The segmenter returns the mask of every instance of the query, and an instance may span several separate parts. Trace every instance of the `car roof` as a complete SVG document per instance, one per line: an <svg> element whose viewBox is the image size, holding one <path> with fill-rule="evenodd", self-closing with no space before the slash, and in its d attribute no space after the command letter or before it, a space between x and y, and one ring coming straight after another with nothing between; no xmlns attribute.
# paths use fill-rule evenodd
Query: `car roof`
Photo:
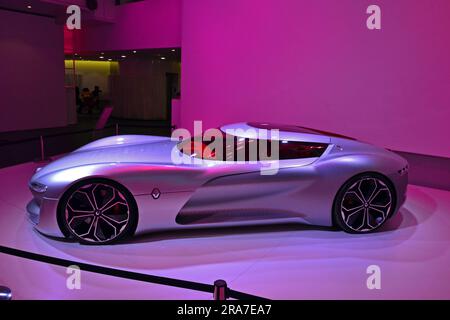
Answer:
<svg viewBox="0 0 450 320"><path fill-rule="evenodd" d="M225 133L245 138L258 139L256 138L265 139L272 139L294 141L322 143L330 143L331 139L329 136L314 130L306 128L297 127L297 130L287 130L292 126L282 126L265 123L258 123L250 122L252 123L241 122L222 126L220 129ZM279 137L271 137L269 132L266 131L274 129L279 129ZM260 135L266 133L266 136Z"/></svg>
<svg viewBox="0 0 450 320"><path fill-rule="evenodd" d="M352 140L357 140L355 138L340 134L322 130L314 129L302 126L294 125L276 124L270 123L250 122L247 124L255 128L272 129L277 129L281 131L304 133L317 134L332 137L342 138Z"/></svg>

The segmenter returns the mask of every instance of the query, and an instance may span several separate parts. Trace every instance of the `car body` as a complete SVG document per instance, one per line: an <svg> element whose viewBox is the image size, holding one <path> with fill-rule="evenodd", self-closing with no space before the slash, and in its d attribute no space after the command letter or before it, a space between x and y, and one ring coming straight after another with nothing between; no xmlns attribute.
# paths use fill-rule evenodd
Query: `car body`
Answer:
<svg viewBox="0 0 450 320"><path fill-rule="evenodd" d="M28 214L36 229L44 234L57 237L72 236L61 223L61 206L66 205L66 211L89 200L90 205L82 204L83 210L74 210L71 215L66 212L67 219L81 220L84 212L90 217L83 224L92 226L94 206L89 195L106 194L110 202L118 201L115 210L134 211L132 232L137 234L177 228L264 224L284 222L297 222L314 225L329 226L336 224L333 214L337 199L342 202L341 215L343 220L353 219L362 213L362 224L370 222L371 211L377 218L376 227L363 227L359 230L345 230L359 232L373 231L391 217L405 201L408 178L408 164L402 157L390 151L346 137L296 126L271 125L262 123L238 123L221 127L221 132L227 132L231 129L241 129L240 139L258 139L251 136L250 129L279 129L279 145L293 143L300 153L298 158L293 157L288 147L288 159L280 159L277 173L269 175L261 174L262 162L250 163L246 161L222 161L203 159L198 163L187 163L175 164L171 156L172 152L179 152L181 156L193 158L178 148L180 143L169 137L130 135L107 137L88 144L38 170L31 179L29 183L33 198L27 207ZM371 193L370 197L385 197L369 210L369 196L362 196L361 190ZM360 211L352 217L345 216L347 202ZM320 154L304 152L303 143L309 151L312 145L321 148ZM72 188L91 180L101 185L82 186L78 191ZM345 190L345 201L337 196ZM98 220L106 225L107 220ZM350 182L346 190L341 189ZM92 241L101 243L111 241ZM110 232L118 233L118 229Z"/></svg>

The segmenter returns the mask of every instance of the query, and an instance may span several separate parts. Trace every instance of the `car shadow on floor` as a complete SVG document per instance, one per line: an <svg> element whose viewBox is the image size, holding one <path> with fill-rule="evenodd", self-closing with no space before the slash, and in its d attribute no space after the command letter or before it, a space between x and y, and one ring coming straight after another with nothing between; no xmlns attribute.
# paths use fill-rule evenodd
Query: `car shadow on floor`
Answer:
<svg viewBox="0 0 450 320"><path fill-rule="evenodd" d="M252 225L227 227L195 227L184 229L179 229L151 232L135 236L118 244L126 244L141 243L163 241L174 239L181 239L204 238L219 237L231 235L241 235L271 233L296 232L317 231L326 231L314 233L308 232L308 237L317 238L323 237L324 239L345 237L345 235L352 236L368 236L381 235L393 231L409 228L413 228L417 226L418 222L417 218L410 212L403 207L398 213L381 228L371 233L363 234L348 234L334 226L318 226L292 222L288 223L282 223L267 225Z"/></svg>
<svg viewBox="0 0 450 320"><path fill-rule="evenodd" d="M315 226L289 222L269 225L253 225L225 227L194 227L190 228L151 232L135 236L121 243L142 243L184 238L199 238L220 237L230 235L242 235L249 234L287 232L310 231L312 230L336 232L341 230L334 227Z"/></svg>

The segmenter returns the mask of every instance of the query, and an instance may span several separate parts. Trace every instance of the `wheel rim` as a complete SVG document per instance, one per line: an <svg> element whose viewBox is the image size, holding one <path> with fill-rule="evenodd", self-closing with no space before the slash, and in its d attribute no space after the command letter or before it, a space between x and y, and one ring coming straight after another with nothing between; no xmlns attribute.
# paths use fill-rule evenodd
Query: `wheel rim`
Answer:
<svg viewBox="0 0 450 320"><path fill-rule="evenodd" d="M104 242L112 240L120 236L124 231L129 221L129 206L124 195L114 187L110 185L101 183L93 183L81 187L72 193L67 202L65 210L65 217L67 225L73 234L87 242Z"/></svg>
<svg viewBox="0 0 450 320"><path fill-rule="evenodd" d="M375 178L362 178L350 186L344 195L341 204L341 217L347 227L354 231L360 232L371 231L383 224L388 217L391 210L392 202L392 196L391 191L388 187L382 180Z"/></svg>

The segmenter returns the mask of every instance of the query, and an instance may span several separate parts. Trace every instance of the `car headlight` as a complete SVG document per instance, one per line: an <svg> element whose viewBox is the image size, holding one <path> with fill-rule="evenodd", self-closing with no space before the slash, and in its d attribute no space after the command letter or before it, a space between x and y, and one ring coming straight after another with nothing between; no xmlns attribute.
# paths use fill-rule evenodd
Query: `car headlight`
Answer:
<svg viewBox="0 0 450 320"><path fill-rule="evenodd" d="M47 186L43 184L37 182L34 182L30 183L30 188L34 191L38 193L43 193L47 190Z"/></svg>

